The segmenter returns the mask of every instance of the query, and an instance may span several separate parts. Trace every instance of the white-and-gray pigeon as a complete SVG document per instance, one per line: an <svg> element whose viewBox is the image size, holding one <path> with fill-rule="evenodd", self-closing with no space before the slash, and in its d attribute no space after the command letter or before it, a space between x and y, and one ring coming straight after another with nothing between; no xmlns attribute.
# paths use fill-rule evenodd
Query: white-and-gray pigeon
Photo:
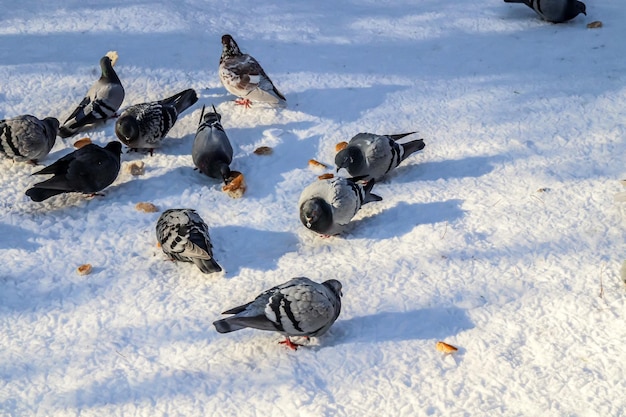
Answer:
<svg viewBox="0 0 626 417"><path fill-rule="evenodd" d="M324 236L336 235L342 232L363 205L369 202L383 200L380 196L370 193L375 181L371 179L365 186L356 178L333 177L329 179L317 180L305 188L302 192L298 203L300 220L305 227Z"/></svg>
<svg viewBox="0 0 626 417"><path fill-rule="evenodd" d="M295 350L300 346L291 341L290 337L314 337L323 335L332 325L339 316L341 309L342 284L337 280L333 279L317 283L305 277L299 277L267 290L258 296L251 302L226 311L221 314L234 314L234 316L219 320L213 323L218 333L226 333L246 328L251 328L278 332L285 336L286 340L280 342Z"/></svg>
<svg viewBox="0 0 626 417"><path fill-rule="evenodd" d="M415 132L392 135L383 135L368 133L360 133L354 136L349 142L347 147L337 153L335 158L335 162L338 172L341 168L345 168L351 176L356 177L364 176L367 179L372 178L378 181L384 176L394 169L411 154L424 148L425 146L423 139L416 140L404 143L397 143L398 140Z"/></svg>
<svg viewBox="0 0 626 417"><path fill-rule="evenodd" d="M124 110L116 121L115 132L120 141L132 149L148 149L152 153L153 149L160 147L165 136L174 125L179 115L184 111L197 102L198 98L194 89L188 89L162 100L132 105Z"/></svg>
<svg viewBox="0 0 626 417"><path fill-rule="evenodd" d="M204 113L205 108L203 107L198 128L194 140L192 148L192 158L195 165L202 173L210 177L223 180L225 184L231 175L229 166L233 157L233 148L221 124L221 115L216 111L214 106L212 112Z"/></svg>
<svg viewBox="0 0 626 417"><path fill-rule="evenodd" d="M58 119L52 117L48 117L41 120L34 116L30 115L22 115L10 119L0 120L0 154L17 161L31 161L35 163L41 159L48 155L55 143L59 127L59 123Z"/></svg>
<svg viewBox="0 0 626 417"><path fill-rule="evenodd" d="M90 125L103 122L115 115L116 111L120 108L125 96L125 91L118 76L113 68L111 56L106 55L100 59L101 75L99 79L93 84L81 102L59 129L59 137L66 138L72 136Z"/></svg>
<svg viewBox="0 0 626 417"><path fill-rule="evenodd" d="M64 193L75 192L94 195L114 182L119 173L120 165L121 144L116 141L108 143L104 148L92 143L80 148L66 155L47 167L32 175L46 175L53 174L52 178L36 184L25 192L34 202L41 202L55 195Z"/></svg>
<svg viewBox="0 0 626 417"><path fill-rule="evenodd" d="M219 76L221 81L228 92L238 97L235 103L250 107L251 102L260 102L267 103L274 106L286 107L286 99L282 93L276 88L256 59L248 54L243 54L234 39L228 33L222 36L223 50L221 56L219 66Z"/></svg>
<svg viewBox="0 0 626 417"><path fill-rule="evenodd" d="M213 257L212 249L212 245L207 225L194 209L169 209L162 213L157 222L156 229L156 233L157 239L164 253L174 260L193 263L205 274L222 271L222 269Z"/></svg>
<svg viewBox="0 0 626 417"><path fill-rule="evenodd" d="M580 14L586 15L586 6L583 2L574 0L503 0L508 3L523 3L535 11L540 17L549 22L556 23L560 23L568 21L574 18Z"/></svg>

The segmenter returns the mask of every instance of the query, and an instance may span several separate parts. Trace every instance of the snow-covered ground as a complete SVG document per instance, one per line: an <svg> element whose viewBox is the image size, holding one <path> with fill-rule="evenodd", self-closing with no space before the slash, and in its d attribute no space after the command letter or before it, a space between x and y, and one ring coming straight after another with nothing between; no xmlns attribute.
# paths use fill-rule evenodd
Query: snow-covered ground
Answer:
<svg viewBox="0 0 626 417"><path fill-rule="evenodd" d="M613 202L626 175L626 13L622 0L587 1L587 14L560 26L540 21L529 7L497 1L343 1L152 1L4 0L0 2L0 119L23 114L66 118L99 74L98 59L110 49L120 54L116 69L128 93L122 108L194 87L201 100L183 115L155 156L124 152L122 172L103 198L69 194L35 204L24 195L38 167L0 160L0 416L621 416L626 414L626 292L618 271L625 257L625 203ZM363 206L347 235L321 238L302 227L295 207L301 190L320 175L306 164L312 158L332 165L336 144L360 132L397 133L416 130L427 146L374 188L384 200ZM211 324L224 310L252 299L261 291L299 275L319 281L335 278L344 283L343 312L328 333L295 352L284 348L277 333L248 330L219 335ZM216 258L226 272L206 276L191 264L168 262L156 243L154 227L159 214L138 212L136 202L151 202L162 209L194 207L210 226ZM289 103L286 109L236 107L217 77L223 33L229 33L261 63ZM249 188L242 199L229 199L219 183L194 171L190 152L202 105L215 104L236 152L231 168L244 172ZM115 138L112 121L85 134L101 145ZM45 165L68 153L79 135L68 141L58 140ZM124 168L136 159L146 162L146 174L135 178ZM444 356L434 348L440 339L459 347L457 354ZM252 152L260 145L273 147L274 154L260 157ZM77 275L76 268L85 262L94 265L91 275ZM585 24L600 19L604 27L590 30Z"/></svg>

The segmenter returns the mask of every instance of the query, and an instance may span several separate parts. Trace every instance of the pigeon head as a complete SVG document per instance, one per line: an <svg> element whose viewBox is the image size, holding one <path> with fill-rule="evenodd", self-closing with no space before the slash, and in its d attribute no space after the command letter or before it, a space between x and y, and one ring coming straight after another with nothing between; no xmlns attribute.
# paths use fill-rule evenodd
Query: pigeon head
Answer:
<svg viewBox="0 0 626 417"><path fill-rule="evenodd" d="M327 287L331 289L337 296L339 298L343 295L342 292L342 284L338 280L332 279L330 280L324 281L322 284Z"/></svg>
<svg viewBox="0 0 626 417"><path fill-rule="evenodd" d="M116 155L116 156L121 154L122 150L122 145L120 142L116 141L111 141L105 146L105 150L106 149Z"/></svg>
<svg viewBox="0 0 626 417"><path fill-rule="evenodd" d="M212 178L222 179L226 185L231 176L231 172L228 164L223 161L219 161L203 158L198 162L198 169L204 174Z"/></svg>
<svg viewBox="0 0 626 417"><path fill-rule="evenodd" d="M129 115L125 115L127 116L122 116L117 119L115 127L115 132L120 141L127 145L132 147L132 143L138 139L140 134L139 127L137 120L133 117Z"/></svg>
<svg viewBox="0 0 626 417"><path fill-rule="evenodd" d="M223 49L220 62L221 61L226 58L242 55L242 54L237 44L230 34L226 34L222 36L222 40Z"/></svg>
<svg viewBox="0 0 626 417"><path fill-rule="evenodd" d="M333 221L332 214L332 210L329 204L324 200L317 197L305 201L300 208L300 219L303 225L309 229L322 234L326 233L332 226Z"/></svg>
<svg viewBox="0 0 626 417"><path fill-rule="evenodd" d="M49 140L50 148L54 145L59 128L60 125L59 120L53 117L47 117L42 121L46 136Z"/></svg>
<svg viewBox="0 0 626 417"><path fill-rule="evenodd" d="M204 114L203 118L204 122L213 125L221 122L221 116L217 111L216 112L214 106L213 108L214 112L209 112L205 114Z"/></svg>
<svg viewBox="0 0 626 417"><path fill-rule="evenodd" d="M576 5L578 13L581 13L585 15L585 16L587 15L586 10L586 5L582 2L578 1Z"/></svg>
<svg viewBox="0 0 626 417"><path fill-rule="evenodd" d="M358 148L349 146L344 149L338 152L335 158L335 164L337 167L337 171L342 168L348 169L348 172L353 173L360 172L364 162L363 154Z"/></svg>
<svg viewBox="0 0 626 417"><path fill-rule="evenodd" d="M113 82L120 83L119 77L117 75L113 67L111 58L108 56L104 56L100 59L101 75L101 79L105 79L109 80Z"/></svg>

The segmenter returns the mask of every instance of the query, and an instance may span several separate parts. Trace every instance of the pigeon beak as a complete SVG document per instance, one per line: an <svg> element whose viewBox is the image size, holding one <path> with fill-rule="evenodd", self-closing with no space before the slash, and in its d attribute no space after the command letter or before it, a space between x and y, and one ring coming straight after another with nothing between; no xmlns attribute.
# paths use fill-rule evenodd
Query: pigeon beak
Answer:
<svg viewBox="0 0 626 417"><path fill-rule="evenodd" d="M341 168L342 167L337 167L336 169L336 173L338 173Z"/></svg>

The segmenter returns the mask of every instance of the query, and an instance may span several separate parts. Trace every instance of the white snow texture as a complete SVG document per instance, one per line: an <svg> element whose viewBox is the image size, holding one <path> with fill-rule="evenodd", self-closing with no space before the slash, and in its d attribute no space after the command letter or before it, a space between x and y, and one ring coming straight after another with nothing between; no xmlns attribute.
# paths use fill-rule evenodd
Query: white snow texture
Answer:
<svg viewBox="0 0 626 417"><path fill-rule="evenodd" d="M29 175L43 167L0 159L0 416L626 416L626 292L619 272L625 257L626 203L615 198L626 175L626 11L623 0L587 1L587 13L561 25L544 22L527 6L494 0L219 1L215 0L1 1L0 22L0 119L29 114L65 119L99 75L98 60L110 49L120 53L115 68L127 92L120 111L132 104L160 99L190 87L198 91L199 101L182 115L154 156L124 150L119 178L98 197L66 194L35 204L23 193L41 178ZM332 172L336 144L362 132L393 134L415 130L427 145L372 189L384 200L364 205L344 235L325 238L310 232L299 222L297 202L301 190L324 172ZM343 311L328 333L293 352L279 343L281 335L249 329L219 335L212 325L225 310L251 300L264 290L299 275L320 282L334 278L343 282ZM156 245L155 224L161 211L183 207L196 209L209 226L215 257L225 272L205 276L191 263L170 262ZM230 33L244 52L254 56L287 99L285 110L259 104L247 109L236 105L217 78L222 34ZM244 173L249 190L238 200L221 190L222 184L193 170L191 149L202 106L215 104L236 154L230 168ZM59 140L41 164L48 165L73 150L72 142L87 135L100 146L115 139L114 120L67 140ZM145 176L130 175L128 163L145 161ZM134 209L137 202L152 202L160 212L144 213ZM434 347L441 340L460 348L445 356ZM330 165L326 171L307 166L310 158ZM92 263L91 275L77 275L78 265ZM274 148L271 156L252 153L260 145ZM604 22L601 28L586 28L595 19Z"/></svg>

